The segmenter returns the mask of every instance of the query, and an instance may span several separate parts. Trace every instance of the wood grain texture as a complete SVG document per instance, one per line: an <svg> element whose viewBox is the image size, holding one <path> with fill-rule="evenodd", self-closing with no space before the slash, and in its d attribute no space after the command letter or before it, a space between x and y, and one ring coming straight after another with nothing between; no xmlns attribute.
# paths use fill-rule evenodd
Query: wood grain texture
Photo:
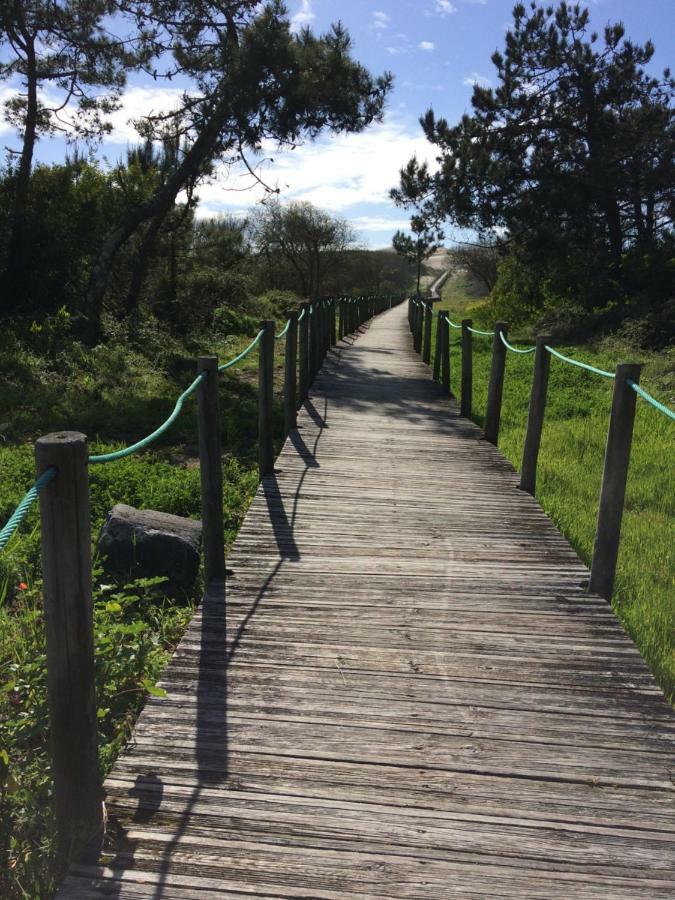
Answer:
<svg viewBox="0 0 675 900"><path fill-rule="evenodd" d="M518 489L518 475L472 423L462 417L413 351L405 304L365 324L332 347L272 473L263 480L228 560L227 611L223 586L213 585L160 682L167 697L149 699L130 743L105 784L113 844L98 866L74 866L60 897L179 898L247 897L350 898L672 898L675 869L674 767L675 719L642 660L603 599L583 589L589 573L531 496Z"/></svg>

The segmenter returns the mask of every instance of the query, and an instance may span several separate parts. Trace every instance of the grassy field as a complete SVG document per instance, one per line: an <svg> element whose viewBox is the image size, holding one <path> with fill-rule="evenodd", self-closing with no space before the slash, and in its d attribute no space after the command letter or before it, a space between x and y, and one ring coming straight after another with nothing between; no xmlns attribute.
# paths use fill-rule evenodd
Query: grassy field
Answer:
<svg viewBox="0 0 675 900"><path fill-rule="evenodd" d="M136 343L121 340L89 350L68 341L60 348L31 347L8 341L0 349L0 405L9 421L0 424L0 523L4 523L34 479L32 440L41 433L62 429L81 430L90 437L92 453L134 442L157 427L172 410L176 398L194 378L197 354L205 347L225 362L246 346L251 336L205 336L200 340L177 342L165 334L138 335ZM40 563L40 536L36 506L0 557L0 898L50 898L61 875L54 855L46 696L46 670ZM94 582L95 648L100 758L104 773L108 771L130 732L133 722L191 617L201 586L179 603L166 601L156 583L110 584L95 559ZM91 469L92 532L95 537L110 508L118 502L199 518L200 498L195 397L191 397L173 428L152 450ZM222 375L221 416L224 463L224 514L227 543L232 543L257 484L257 351L253 351L243 362ZM282 389L283 340L277 343L276 389ZM282 423L281 404L277 402L275 428L280 444Z"/></svg>
<svg viewBox="0 0 675 900"><path fill-rule="evenodd" d="M675 693L675 493L673 489L675 470L675 423L638 398L636 419L613 607L671 701ZM547 409L538 469L537 500L588 564L591 559L613 382L552 358ZM641 384L657 398L672 406L675 395L675 352L647 354L609 337L596 344L560 347L560 352L612 372L617 362L643 362ZM533 357L508 352L499 445L506 457L519 469L524 441ZM459 272L446 283L438 308L450 310L450 318L473 317L476 328L492 329L490 310L471 279ZM473 406L475 422L483 425L491 354L491 339L474 336L473 349L474 375ZM460 348L455 345L459 332L451 330L452 392L461 397L459 380ZM515 346L532 346L532 334L510 336Z"/></svg>

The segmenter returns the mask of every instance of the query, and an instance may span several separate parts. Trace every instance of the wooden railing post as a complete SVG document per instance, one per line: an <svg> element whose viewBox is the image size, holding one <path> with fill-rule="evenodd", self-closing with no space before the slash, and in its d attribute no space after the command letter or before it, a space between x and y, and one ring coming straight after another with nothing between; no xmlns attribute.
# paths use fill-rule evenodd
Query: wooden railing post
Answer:
<svg viewBox="0 0 675 900"><path fill-rule="evenodd" d="M273 471L274 463L273 428L274 357L275 331L275 320L267 320L262 323L263 333L259 345L258 413L259 471L261 479Z"/></svg>
<svg viewBox="0 0 675 900"><path fill-rule="evenodd" d="M633 432L637 396L627 382L629 378L638 384L642 365L634 364L619 364L616 369L611 413L606 448L589 589L610 601L613 591L619 548L620 535Z"/></svg>
<svg viewBox="0 0 675 900"><path fill-rule="evenodd" d="M494 330L491 370L488 388L487 406L484 429L485 439L497 446L500 423L506 357L506 348L500 337L500 332L507 338L507 322L496 322Z"/></svg>
<svg viewBox="0 0 675 900"><path fill-rule="evenodd" d="M289 314L289 324L285 340L284 399L284 425L286 435L297 426L297 334L298 330L297 311Z"/></svg>
<svg viewBox="0 0 675 900"><path fill-rule="evenodd" d="M444 393L449 396L451 392L450 369L450 328L445 315L439 315L439 325L442 329L441 342L441 383Z"/></svg>
<svg viewBox="0 0 675 900"><path fill-rule="evenodd" d="M309 378L309 384L312 385L319 368L319 313L318 305L315 300L311 305L310 322L310 334L309 349L310 353Z"/></svg>
<svg viewBox="0 0 675 900"><path fill-rule="evenodd" d="M433 367L433 379L436 381L440 381L441 357L442 337L441 320L443 314L441 310L438 310L437 321L434 356Z"/></svg>
<svg viewBox="0 0 675 900"><path fill-rule="evenodd" d="M308 395L309 381L309 304L303 304L299 316L304 310L304 314L299 324L299 403L302 404L306 399Z"/></svg>
<svg viewBox="0 0 675 900"><path fill-rule="evenodd" d="M472 414L472 376L473 372L472 355L472 335L469 329L472 325L472 319L463 319L461 323L462 328L461 337L462 358L461 367L461 399L460 414L466 418L470 418Z"/></svg>
<svg viewBox="0 0 675 900"><path fill-rule="evenodd" d="M225 568L221 436L219 402L219 382L218 359L214 356L199 356L198 361L198 373L206 373L198 389L198 429L201 487L202 534L205 579L207 586L211 581L225 579Z"/></svg>
<svg viewBox="0 0 675 900"><path fill-rule="evenodd" d="M538 336L536 340L536 346L526 432L522 460L520 480L520 488L534 496L536 488L537 465L544 419L550 366L550 355L546 348L551 339L547 336Z"/></svg>
<svg viewBox="0 0 675 900"><path fill-rule="evenodd" d="M103 833L102 789L98 759L93 637L93 617L88 449L85 435L77 432L62 432L45 436L36 441L35 454L38 477L51 467L57 468L57 476L40 492L41 539L47 667L47 684L54 792L59 854L63 862L83 854L92 861L98 856Z"/></svg>
<svg viewBox="0 0 675 900"><path fill-rule="evenodd" d="M428 365L431 360L431 338L432 314L432 301L430 301L424 305L424 326L423 349L423 361Z"/></svg>
<svg viewBox="0 0 675 900"><path fill-rule="evenodd" d="M329 310L330 318L330 347L334 346L337 342L337 303L334 299L330 304Z"/></svg>

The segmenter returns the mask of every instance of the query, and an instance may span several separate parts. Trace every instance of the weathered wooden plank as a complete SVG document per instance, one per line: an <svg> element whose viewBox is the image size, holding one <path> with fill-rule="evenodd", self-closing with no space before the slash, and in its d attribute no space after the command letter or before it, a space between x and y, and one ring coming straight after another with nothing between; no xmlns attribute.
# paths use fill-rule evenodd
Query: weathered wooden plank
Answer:
<svg viewBox="0 0 675 900"><path fill-rule="evenodd" d="M275 478L260 486L230 556L226 599L216 589L205 598L161 680L167 696L148 701L131 741L106 783L108 813L123 838L104 859L108 868L76 867L60 893L67 899L112 895L122 898L291 897L344 898L555 897L670 898L675 870L675 788L672 775L675 720L641 657L603 599L584 590L589 572L530 495L518 490L518 474L457 410L412 351L404 306L363 325L331 349L275 467Z"/></svg>

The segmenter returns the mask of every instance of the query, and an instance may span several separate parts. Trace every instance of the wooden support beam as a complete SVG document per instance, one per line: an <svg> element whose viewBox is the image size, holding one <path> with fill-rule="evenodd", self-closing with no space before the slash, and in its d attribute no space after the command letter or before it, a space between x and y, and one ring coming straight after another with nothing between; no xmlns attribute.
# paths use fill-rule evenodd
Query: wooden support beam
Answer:
<svg viewBox="0 0 675 900"><path fill-rule="evenodd" d="M198 426L201 490L202 534L205 580L207 585L213 580L225 579L222 465L221 438L219 400L219 374L217 357L204 355L198 358L198 373L206 373L198 389Z"/></svg>
<svg viewBox="0 0 675 900"><path fill-rule="evenodd" d="M507 322L496 322L493 340L493 346L491 370L488 388L487 406L484 429L485 439L497 446L500 423L506 356L506 348L499 336L500 332L507 338Z"/></svg>
<svg viewBox="0 0 675 900"><path fill-rule="evenodd" d="M423 349L422 357L424 362L428 365L431 360L431 329L433 317L432 314L432 302L430 301L424 306L424 326Z"/></svg>
<svg viewBox="0 0 675 900"><path fill-rule="evenodd" d="M309 364L310 360L309 347L309 304L303 304L300 310L299 316L304 311L302 318L299 323L299 403L302 404L306 399L308 395L309 381Z"/></svg>
<svg viewBox="0 0 675 900"><path fill-rule="evenodd" d="M439 326L442 330L441 341L441 384L443 388L443 392L449 396L451 392L450 357L450 329L445 315L439 315Z"/></svg>
<svg viewBox="0 0 675 900"><path fill-rule="evenodd" d="M520 480L520 488L534 496L536 488L536 478L538 457L544 420L550 364L550 355L545 346L551 339L547 336L537 337L526 433L522 460Z"/></svg>
<svg viewBox="0 0 675 900"><path fill-rule="evenodd" d="M472 327L472 319L463 319L461 323L462 328L461 335L461 349L462 353L461 362L461 403L460 412L463 417L470 418L472 414L473 369L472 354L472 335L469 329Z"/></svg>
<svg viewBox="0 0 675 900"><path fill-rule="evenodd" d="M259 474L261 479L273 471L274 463L273 418L274 364L275 320L267 320L262 323L263 334L259 343L258 413L258 444Z"/></svg>
<svg viewBox="0 0 675 900"><path fill-rule="evenodd" d="M437 316L437 322L435 340L435 344L433 364L433 378L436 382L440 380L441 360L441 345L442 341L441 320L443 313L440 309Z"/></svg>
<svg viewBox="0 0 675 900"><path fill-rule="evenodd" d="M104 829L101 782L98 759L93 637L93 617L88 449L85 435L77 432L60 432L42 437L35 444L35 457L38 477L51 467L57 468L57 476L40 492L41 538L44 616L47 664L47 687L55 810L58 835L58 853L62 863L81 855L94 862L100 849Z"/></svg>
<svg viewBox="0 0 675 900"><path fill-rule="evenodd" d="M639 384L641 364L621 364L616 367L612 406L606 448L589 590L599 594L609 601L613 592L619 549L621 528L633 432L637 396L628 383L628 379Z"/></svg>
<svg viewBox="0 0 675 900"><path fill-rule="evenodd" d="M289 316L289 325L285 340L284 397L284 424L286 436L297 424L297 335L298 331L297 312L292 312Z"/></svg>

